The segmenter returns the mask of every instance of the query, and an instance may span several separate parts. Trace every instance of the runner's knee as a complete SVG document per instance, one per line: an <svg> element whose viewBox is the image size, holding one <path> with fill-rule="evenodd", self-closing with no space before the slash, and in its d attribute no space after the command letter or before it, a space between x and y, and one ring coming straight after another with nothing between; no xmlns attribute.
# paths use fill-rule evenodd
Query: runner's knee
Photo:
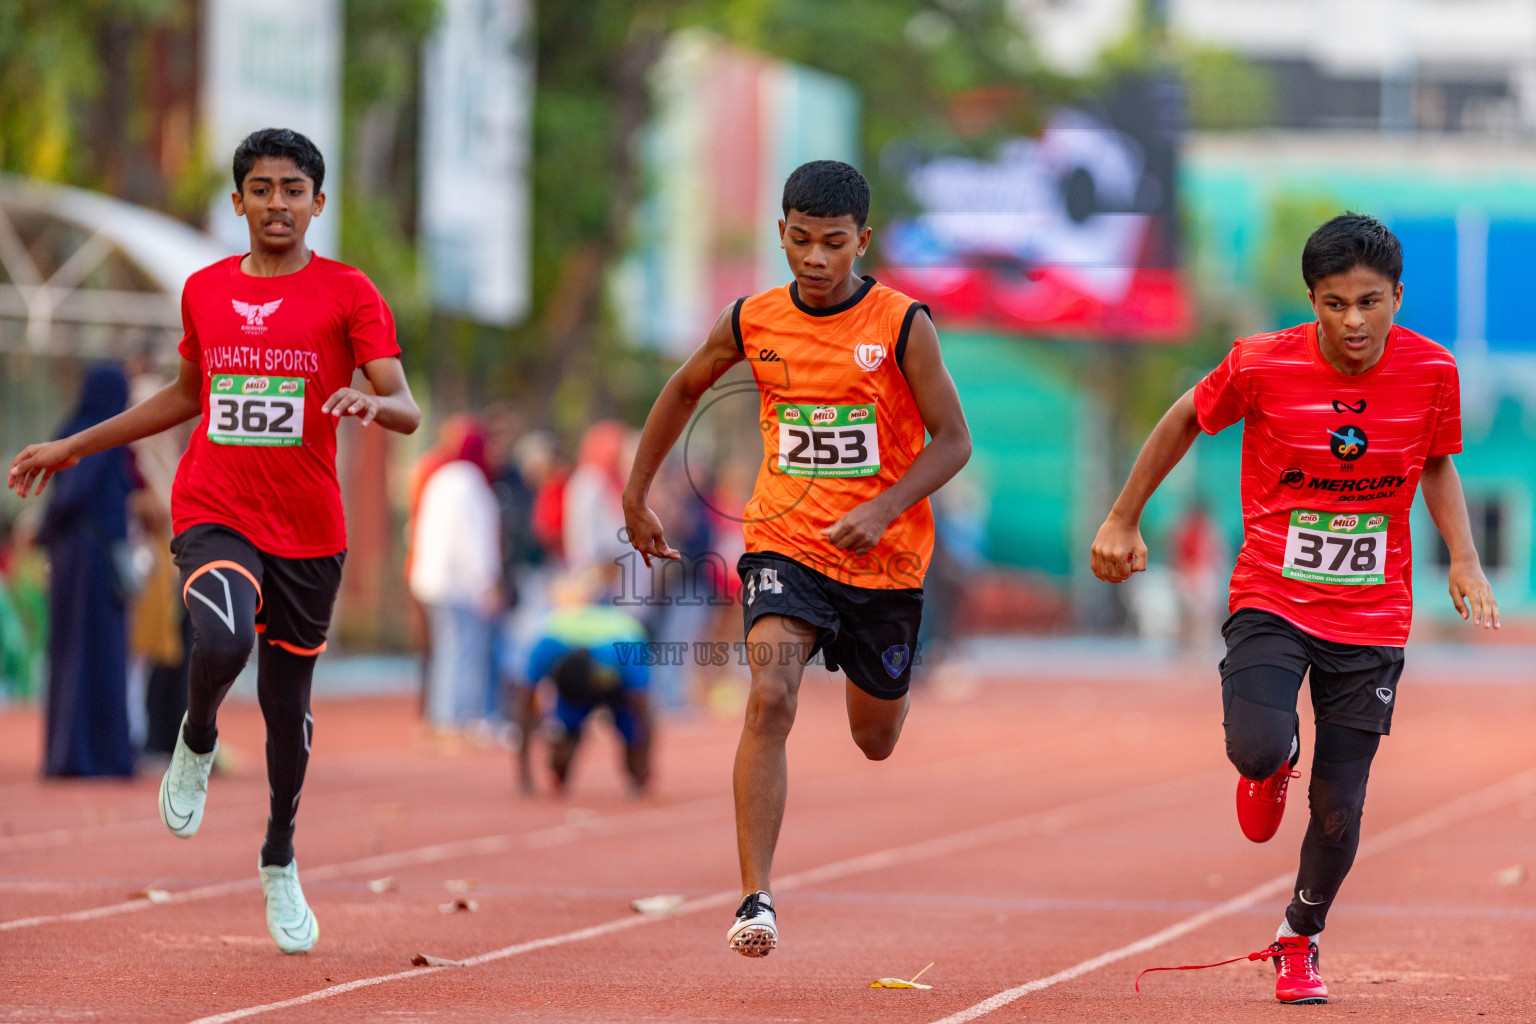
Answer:
<svg viewBox="0 0 1536 1024"><path fill-rule="evenodd" d="M749 730L767 736L787 736L794 721L797 705L797 696L790 681L779 672L765 671L754 675L746 713L746 726Z"/></svg>
<svg viewBox="0 0 1536 1024"><path fill-rule="evenodd" d="M1309 797L1311 815L1324 843L1337 846L1352 845L1357 839L1371 762L1380 741L1379 734L1329 723L1320 723L1318 727Z"/></svg>
<svg viewBox="0 0 1536 1024"><path fill-rule="evenodd" d="M852 735L856 744L869 760L878 761L888 758L894 750L900 735L901 725L900 720L888 723L861 723L852 727Z"/></svg>
<svg viewBox="0 0 1536 1024"><path fill-rule="evenodd" d="M1299 718L1295 711L1294 696L1301 680L1293 673L1266 665L1238 671L1223 680L1224 720L1227 753L1230 761L1246 779L1265 780L1292 761L1299 727Z"/></svg>

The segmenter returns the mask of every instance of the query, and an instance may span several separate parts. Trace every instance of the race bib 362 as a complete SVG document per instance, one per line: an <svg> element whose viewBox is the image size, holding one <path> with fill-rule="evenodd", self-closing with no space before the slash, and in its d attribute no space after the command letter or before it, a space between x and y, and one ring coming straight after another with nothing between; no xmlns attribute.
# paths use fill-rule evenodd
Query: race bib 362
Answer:
<svg viewBox="0 0 1536 1024"><path fill-rule="evenodd" d="M1339 585L1368 585L1384 583L1387 575L1387 536L1389 517L1383 514L1366 512L1332 513L1298 509L1292 510L1281 571L1284 577L1316 583Z"/></svg>
<svg viewBox="0 0 1536 1024"><path fill-rule="evenodd" d="M303 444L305 385L304 379L266 376L214 375L211 379L207 435L212 442L225 445L294 446Z"/></svg>

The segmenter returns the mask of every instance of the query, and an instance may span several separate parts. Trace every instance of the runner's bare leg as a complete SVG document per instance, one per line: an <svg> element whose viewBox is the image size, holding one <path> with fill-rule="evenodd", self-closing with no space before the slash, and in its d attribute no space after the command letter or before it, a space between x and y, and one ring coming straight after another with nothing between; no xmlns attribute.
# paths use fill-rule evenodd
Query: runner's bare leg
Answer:
<svg viewBox="0 0 1536 1024"><path fill-rule="evenodd" d="M733 780L739 854L744 895L769 889L770 869L784 813L787 794L787 764L785 745L794 721L800 684L816 630L802 620L767 614L755 622L747 638L752 678L743 730L736 757Z"/></svg>

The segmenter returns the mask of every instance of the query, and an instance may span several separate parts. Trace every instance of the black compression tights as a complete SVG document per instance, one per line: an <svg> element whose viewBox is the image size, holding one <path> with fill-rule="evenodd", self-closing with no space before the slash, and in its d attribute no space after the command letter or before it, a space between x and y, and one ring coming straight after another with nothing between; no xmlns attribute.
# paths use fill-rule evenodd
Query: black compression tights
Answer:
<svg viewBox="0 0 1536 1024"><path fill-rule="evenodd" d="M1370 767L1381 737L1372 732L1329 723L1317 724L1309 792L1310 821L1301 849L1300 866L1286 920L1299 935L1315 935L1324 929L1327 912L1352 864L1359 844L1361 820ZM1265 779L1286 764L1297 733L1296 700L1302 678L1294 673L1277 667L1262 666L1236 671L1223 682L1228 757L1246 778Z"/></svg>
<svg viewBox="0 0 1536 1024"><path fill-rule="evenodd" d="M189 668L188 718L184 733L189 748L202 754L212 749L217 738L216 711L245 664L256 641L254 622L257 600L256 588L242 575L226 568L205 573L194 581L186 596L194 635ZM316 656L296 654L264 641L258 653L258 698L267 729L266 751L270 798L267 834L262 851L262 865L283 865L292 861L294 824L308 761L312 734L310 695Z"/></svg>

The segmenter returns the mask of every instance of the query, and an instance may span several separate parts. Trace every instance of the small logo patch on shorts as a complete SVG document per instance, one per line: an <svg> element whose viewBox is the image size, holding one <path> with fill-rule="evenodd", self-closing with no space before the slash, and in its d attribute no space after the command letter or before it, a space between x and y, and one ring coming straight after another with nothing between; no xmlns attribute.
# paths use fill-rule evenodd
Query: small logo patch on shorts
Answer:
<svg viewBox="0 0 1536 1024"><path fill-rule="evenodd" d="M909 659L909 648L907 644L891 646L882 655L882 662L888 674L893 679L898 678L907 666Z"/></svg>
<svg viewBox="0 0 1536 1024"><path fill-rule="evenodd" d="M1375 689L1376 696L1385 704L1391 704L1393 697L1393 690L1383 687Z"/></svg>

